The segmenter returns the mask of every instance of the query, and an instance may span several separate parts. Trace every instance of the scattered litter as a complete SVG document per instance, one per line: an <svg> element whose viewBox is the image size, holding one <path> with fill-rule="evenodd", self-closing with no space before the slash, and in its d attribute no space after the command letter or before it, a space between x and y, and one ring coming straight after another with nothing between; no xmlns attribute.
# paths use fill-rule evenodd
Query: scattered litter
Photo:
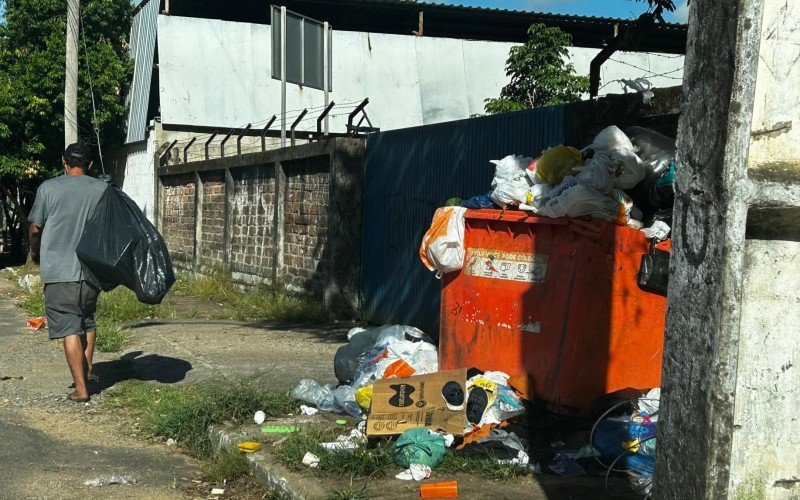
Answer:
<svg viewBox="0 0 800 500"><path fill-rule="evenodd" d="M425 483L420 486L420 498L458 498L458 481L443 481L445 482Z"/></svg>
<svg viewBox="0 0 800 500"><path fill-rule="evenodd" d="M347 425L347 421L344 419L337 419L336 422L336 424L341 425Z"/></svg>
<svg viewBox="0 0 800 500"><path fill-rule="evenodd" d="M18 282L21 288L22 288L28 293L32 293L36 289L41 286L41 277L37 274L27 274L19 278Z"/></svg>
<svg viewBox="0 0 800 500"><path fill-rule="evenodd" d="M398 435L409 429L422 427L458 436L463 435L467 424L465 409L451 410L447 405L442 393L444 386L450 382L455 382L464 387L467 372L463 368L458 370L444 371L400 379L382 379L375 382L370 414L367 420L367 436Z"/></svg>
<svg viewBox="0 0 800 500"><path fill-rule="evenodd" d="M424 479L430 478L432 471L430 467L426 465L418 464L411 464L409 468L400 473L395 476L397 479L409 481L409 480L420 481Z"/></svg>
<svg viewBox="0 0 800 500"><path fill-rule="evenodd" d="M0 381L15 380L24 380L24 377L22 376L2 376L1 378L0 376Z"/></svg>
<svg viewBox="0 0 800 500"><path fill-rule="evenodd" d="M417 427L406 430L399 438L394 445L395 460L398 465L409 468L412 464L420 464L428 466L432 468L438 466L442 461L444 457L446 447L444 438L440 434L421 427Z"/></svg>
<svg viewBox="0 0 800 500"><path fill-rule="evenodd" d="M212 495L220 495L224 494L225 490L226 489L220 488L212 488L211 492L209 493Z"/></svg>
<svg viewBox="0 0 800 500"><path fill-rule="evenodd" d="M35 317L37 318L28 319L26 323L26 327L27 329L35 331L43 329L46 325L46 319L43 317Z"/></svg>
<svg viewBox="0 0 800 500"><path fill-rule="evenodd" d="M261 432L267 434L288 434L295 433L299 430L297 426L285 425L264 425L260 427Z"/></svg>
<svg viewBox="0 0 800 500"><path fill-rule="evenodd" d="M168 438L167 442L166 440L166 445L169 446L174 446L177 444L175 440L172 438Z"/></svg>
<svg viewBox="0 0 800 500"><path fill-rule="evenodd" d="M245 441L239 443L236 445L238 450L244 453L252 453L260 451L261 447L260 443L252 441Z"/></svg>
<svg viewBox="0 0 800 500"><path fill-rule="evenodd" d="M319 444L326 450L333 452L346 451L352 451L356 450L360 446L356 443L347 441L336 441L332 442L325 442Z"/></svg>
<svg viewBox="0 0 800 500"><path fill-rule="evenodd" d="M307 415L309 416L317 414L319 411L319 409L307 406L308 405L302 405L300 406L301 414L303 415Z"/></svg>
<svg viewBox="0 0 800 500"><path fill-rule="evenodd" d="M131 476L121 476L112 475L108 476L100 476L96 478L85 481L83 485L97 487L97 486L120 485L135 485L138 481Z"/></svg>
<svg viewBox="0 0 800 500"><path fill-rule="evenodd" d="M311 468L318 468L320 460L317 456L310 452L307 452L302 459L302 463L307 466Z"/></svg>
<svg viewBox="0 0 800 500"><path fill-rule="evenodd" d="M445 446L446 448L450 448L453 444L455 440L455 439L454 435L450 434L444 434L442 436L445 442Z"/></svg>
<svg viewBox="0 0 800 500"><path fill-rule="evenodd" d="M259 425L263 423L266 419L266 413L260 410L255 412L254 417L254 422Z"/></svg>
<svg viewBox="0 0 800 500"><path fill-rule="evenodd" d="M649 239L654 239L657 241L661 241L666 239L670 233L671 229L665 222L661 221L655 221L652 225L642 230L645 236Z"/></svg>
<svg viewBox="0 0 800 500"><path fill-rule="evenodd" d="M548 468L554 473L561 476L573 476L584 475L587 473L577 461L576 452L569 450L559 450L556 454L552 461L548 464Z"/></svg>

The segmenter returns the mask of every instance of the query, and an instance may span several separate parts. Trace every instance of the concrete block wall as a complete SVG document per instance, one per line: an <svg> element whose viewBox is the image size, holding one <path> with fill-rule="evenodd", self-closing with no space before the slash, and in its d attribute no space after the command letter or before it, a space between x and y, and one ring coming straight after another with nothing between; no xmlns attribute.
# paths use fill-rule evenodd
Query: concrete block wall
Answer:
<svg viewBox="0 0 800 500"><path fill-rule="evenodd" d="M294 147L159 168L159 223L176 267L201 272L220 270L229 273L236 281L246 284L275 283L316 296L330 309L344 316L355 315L359 306L361 230L364 165L364 140L339 138Z"/></svg>

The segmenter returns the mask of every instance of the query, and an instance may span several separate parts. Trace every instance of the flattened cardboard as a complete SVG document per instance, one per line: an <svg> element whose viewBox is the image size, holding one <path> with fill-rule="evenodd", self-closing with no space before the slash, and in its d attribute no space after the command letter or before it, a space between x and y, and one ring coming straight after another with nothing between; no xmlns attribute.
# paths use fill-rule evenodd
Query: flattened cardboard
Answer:
<svg viewBox="0 0 800 500"><path fill-rule="evenodd" d="M367 421L367 436L398 435L410 428L421 427L456 435L462 435L467 424L466 409L456 410L449 410L442 394L442 387L451 380L459 383L466 397L466 369L446 371L403 378L380 379L374 383L370 415Z"/></svg>

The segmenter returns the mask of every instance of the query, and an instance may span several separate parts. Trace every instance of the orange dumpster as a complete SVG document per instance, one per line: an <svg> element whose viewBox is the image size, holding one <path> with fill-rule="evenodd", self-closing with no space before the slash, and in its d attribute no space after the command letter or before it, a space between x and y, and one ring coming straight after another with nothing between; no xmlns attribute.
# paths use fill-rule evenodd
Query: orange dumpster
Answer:
<svg viewBox="0 0 800 500"><path fill-rule="evenodd" d="M440 316L440 369L447 370L462 367L504 371L512 376L527 375L533 383L534 397L585 415L596 397L623 388L652 388L660 385L666 300L663 296L642 290L636 283L642 256L649 252L649 243L641 231L605 222L591 222L594 231L586 231L586 224L567 219L534 217L518 211L472 210L466 213L464 268L444 276Z"/></svg>

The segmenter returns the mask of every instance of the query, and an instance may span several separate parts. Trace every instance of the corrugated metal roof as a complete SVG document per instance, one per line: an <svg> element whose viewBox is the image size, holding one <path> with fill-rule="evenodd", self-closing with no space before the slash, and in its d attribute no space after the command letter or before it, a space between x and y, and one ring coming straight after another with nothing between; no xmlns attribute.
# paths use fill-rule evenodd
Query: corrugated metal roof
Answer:
<svg viewBox="0 0 800 500"><path fill-rule="evenodd" d="M429 227L434 211L452 197L466 198L488 192L495 168L488 161L512 154L536 156L546 147L562 143L564 139L563 106L559 106L371 134L367 143L362 264L362 307L369 320L378 323L399 323L415 325L432 334L438 331L440 281L422 265L417 255L422 236Z"/></svg>
<svg viewBox="0 0 800 500"><path fill-rule="evenodd" d="M624 30L635 26L636 20L568 15L433 3L420 3L404 0L271 0L275 5L282 5L301 14L330 22L336 30L397 34L409 34L418 29L418 14L424 12L424 36L484 40L520 43L527 40L527 30L531 24L540 23L561 28L572 36L574 46L600 48L612 39L616 30ZM252 23L269 24L269 12L262 0L170 0L170 15L209 18ZM686 25L658 23L648 29L647 36L636 37L626 50L684 53L687 29Z"/></svg>
<svg viewBox="0 0 800 500"><path fill-rule="evenodd" d="M414 0L359 0L365 3L406 5L413 5L417 7L435 6L449 9L471 11L512 13L514 14L527 15L531 14L539 16L546 16L566 20L571 20L577 22L584 22L626 25L631 25L637 21L633 19L618 18L599 16L592 16L569 14L559 14L539 11L515 9L505 9L493 7L482 7L451 3L433 2L418 2ZM659 26L667 29L672 28L683 29L688 25L680 23L660 23Z"/></svg>
<svg viewBox="0 0 800 500"><path fill-rule="evenodd" d="M129 95L129 105L128 126L126 143L130 143L144 140L147 124L147 115L150 98L150 93L156 38L159 1L153 0L140 6L133 19L130 36L131 54L135 61L134 73Z"/></svg>

